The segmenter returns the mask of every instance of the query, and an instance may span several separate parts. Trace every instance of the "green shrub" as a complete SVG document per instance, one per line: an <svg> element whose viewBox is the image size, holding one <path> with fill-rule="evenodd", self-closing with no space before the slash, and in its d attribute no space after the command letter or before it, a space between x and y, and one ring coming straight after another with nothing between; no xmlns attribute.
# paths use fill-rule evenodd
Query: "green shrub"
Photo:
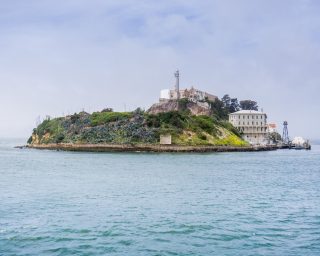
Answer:
<svg viewBox="0 0 320 256"><path fill-rule="evenodd" d="M199 137L201 140L207 140L207 136L204 134L200 134Z"/></svg>
<svg viewBox="0 0 320 256"><path fill-rule="evenodd" d="M121 120L128 119L131 117L132 117L132 113L128 112L96 112L92 114L91 118L91 122L92 126L96 126L105 124L111 122L113 122Z"/></svg>
<svg viewBox="0 0 320 256"><path fill-rule="evenodd" d="M215 134L217 130L213 120L212 117L206 116L202 115L204 116L194 116L192 120L193 122L192 128L193 128L196 133L199 129L199 128L208 133L213 135Z"/></svg>
<svg viewBox="0 0 320 256"><path fill-rule="evenodd" d="M64 140L65 136L64 134L58 134L55 139L55 143L60 143Z"/></svg>
<svg viewBox="0 0 320 256"><path fill-rule="evenodd" d="M27 142L27 144L31 144L33 139L32 140L32 136L30 136Z"/></svg>
<svg viewBox="0 0 320 256"><path fill-rule="evenodd" d="M48 119L44 120L36 129L36 133L40 138L46 134L47 133L49 133L53 135L56 134L62 130L61 123L61 119L57 118L55 119L51 119L53 120Z"/></svg>

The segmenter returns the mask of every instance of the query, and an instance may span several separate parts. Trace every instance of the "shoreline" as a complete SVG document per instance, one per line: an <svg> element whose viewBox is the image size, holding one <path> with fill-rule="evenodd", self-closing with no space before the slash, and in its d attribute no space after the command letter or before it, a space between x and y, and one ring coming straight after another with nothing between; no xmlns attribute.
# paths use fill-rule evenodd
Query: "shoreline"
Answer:
<svg viewBox="0 0 320 256"><path fill-rule="evenodd" d="M222 152L248 152L267 151L271 151L279 149L277 146L245 146L241 147L233 146L191 146L169 145L159 145L137 144L136 145L130 144L72 144L63 143L59 144L38 144L28 145L21 147L16 148L24 148L44 150L56 150L82 152L155 152L159 153L164 152L182 152L188 153Z"/></svg>

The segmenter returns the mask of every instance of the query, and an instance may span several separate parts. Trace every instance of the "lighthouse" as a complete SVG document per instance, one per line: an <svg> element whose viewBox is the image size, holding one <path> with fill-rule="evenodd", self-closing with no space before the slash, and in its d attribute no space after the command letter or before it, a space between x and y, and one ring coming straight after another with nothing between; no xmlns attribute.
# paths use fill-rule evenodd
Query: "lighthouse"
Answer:
<svg viewBox="0 0 320 256"><path fill-rule="evenodd" d="M179 70L177 70L174 75L175 75L176 80L175 87L176 95L176 99L179 100L180 98L179 84L179 80L180 76Z"/></svg>

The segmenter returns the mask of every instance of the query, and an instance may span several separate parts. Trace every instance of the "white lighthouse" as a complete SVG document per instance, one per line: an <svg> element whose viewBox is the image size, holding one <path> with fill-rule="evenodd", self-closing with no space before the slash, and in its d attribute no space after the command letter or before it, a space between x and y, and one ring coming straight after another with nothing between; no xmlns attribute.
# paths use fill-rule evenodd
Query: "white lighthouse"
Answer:
<svg viewBox="0 0 320 256"><path fill-rule="evenodd" d="M179 84L179 80L180 76L179 70L177 70L174 75L175 75L176 81L175 87L176 97L178 101L180 98Z"/></svg>

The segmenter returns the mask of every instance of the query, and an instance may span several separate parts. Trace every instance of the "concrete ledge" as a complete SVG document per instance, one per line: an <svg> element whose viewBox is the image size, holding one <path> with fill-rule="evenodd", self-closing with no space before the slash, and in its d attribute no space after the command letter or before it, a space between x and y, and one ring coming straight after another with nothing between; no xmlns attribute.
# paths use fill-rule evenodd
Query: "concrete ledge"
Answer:
<svg viewBox="0 0 320 256"><path fill-rule="evenodd" d="M243 147L225 146L189 146L167 145L163 145L131 144L66 144L62 143L60 144L39 144L27 145L26 148L38 149L49 150L77 151L84 152L244 152L267 151L275 150L278 148L275 146L247 146Z"/></svg>

